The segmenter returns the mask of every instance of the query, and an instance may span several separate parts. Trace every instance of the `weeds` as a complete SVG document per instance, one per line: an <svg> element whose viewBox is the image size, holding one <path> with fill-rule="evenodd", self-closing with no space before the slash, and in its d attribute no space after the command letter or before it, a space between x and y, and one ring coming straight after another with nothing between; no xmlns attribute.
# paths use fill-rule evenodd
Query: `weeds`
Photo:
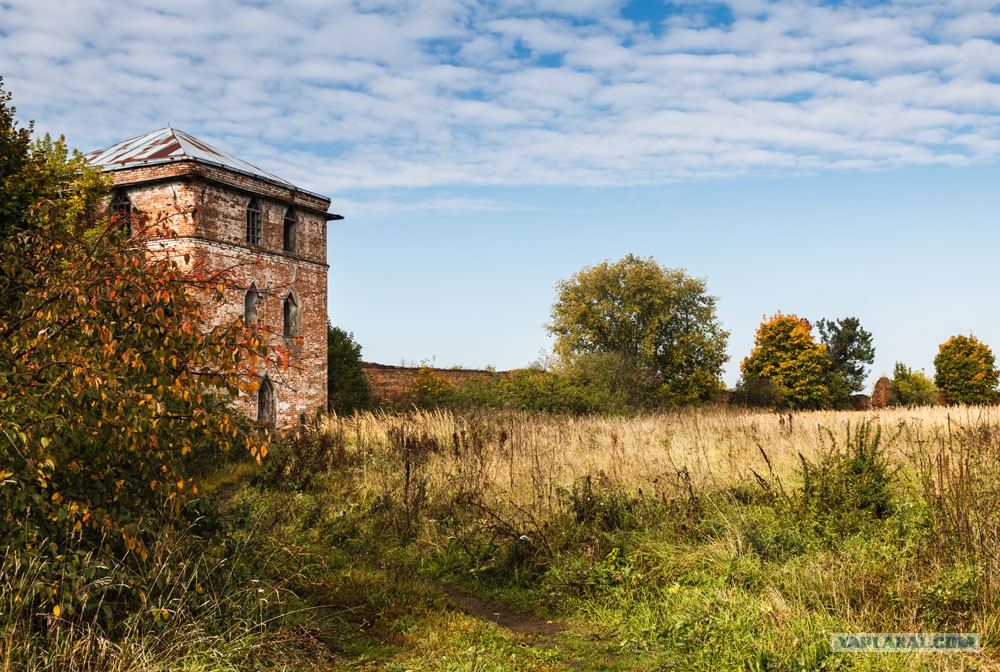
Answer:
<svg viewBox="0 0 1000 672"><path fill-rule="evenodd" d="M840 443L833 431L826 430L830 448L821 454L817 461L813 462L800 455L802 467L802 485L800 513L809 517L819 533L828 532L839 538L855 534L872 521L884 520L893 513L892 497L893 469L889 463L882 441L882 428L869 419L851 427L850 423L846 425L844 443Z"/></svg>

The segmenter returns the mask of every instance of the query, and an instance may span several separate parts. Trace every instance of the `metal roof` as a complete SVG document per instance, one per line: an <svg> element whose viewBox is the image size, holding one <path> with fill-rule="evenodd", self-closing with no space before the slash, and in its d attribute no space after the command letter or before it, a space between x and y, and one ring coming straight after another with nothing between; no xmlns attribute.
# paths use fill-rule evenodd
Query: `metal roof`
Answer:
<svg viewBox="0 0 1000 672"><path fill-rule="evenodd" d="M298 188L293 184L223 151L216 149L185 132L168 127L88 153L84 157L91 165L111 171L140 166L191 160L224 168L255 177L277 185L311 194L321 198L326 197Z"/></svg>

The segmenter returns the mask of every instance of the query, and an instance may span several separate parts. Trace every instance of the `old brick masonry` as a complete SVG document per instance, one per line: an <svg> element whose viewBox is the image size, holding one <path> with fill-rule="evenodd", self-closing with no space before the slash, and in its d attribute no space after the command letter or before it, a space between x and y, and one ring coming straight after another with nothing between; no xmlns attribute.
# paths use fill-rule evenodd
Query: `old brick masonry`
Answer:
<svg viewBox="0 0 1000 672"><path fill-rule="evenodd" d="M309 416L326 407L327 386L326 365L327 303L326 220L340 217L327 214L330 200L282 183L195 160L176 160L148 165L126 165L113 170L115 194L126 194L133 210L155 221L163 221L177 236L154 244L183 255L187 252L192 260L201 260L209 272L232 267L235 281L228 291L232 300L206 305L207 327L244 318L246 292L255 288L259 299L256 305L257 322L272 334L271 341L290 350L290 366L283 371L274 367L266 373L273 385L272 407L277 425L291 425L303 414ZM259 244L248 242L247 208L252 198L261 212ZM285 301L291 296L297 309L297 338L284 338ZM287 250L285 219L295 217L294 249ZM246 398L240 402L251 417L258 416L258 398Z"/></svg>

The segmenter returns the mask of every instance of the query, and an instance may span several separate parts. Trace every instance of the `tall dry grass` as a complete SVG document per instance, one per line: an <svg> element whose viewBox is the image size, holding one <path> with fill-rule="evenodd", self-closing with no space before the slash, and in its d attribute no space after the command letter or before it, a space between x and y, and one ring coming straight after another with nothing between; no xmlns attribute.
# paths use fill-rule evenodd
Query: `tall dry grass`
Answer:
<svg viewBox="0 0 1000 672"><path fill-rule="evenodd" d="M628 417L576 416L514 412L458 414L447 410L360 414L329 418L323 434L334 439L338 459L350 461L355 489L394 504L410 535L440 512L470 509L492 519L490 524L515 539L522 530L540 534L558 514L592 515L579 507L594 495L663 503L681 518L697 519L717 494L733 493L737 503L749 493L786 497L789 507L812 506L802 494L804 464L820 475L835 453L844 456L853 440L876 441L890 468L893 495L925 511L929 533L937 540L930 550L944 563L960 560L981 569L989 593L1000 586L1000 407L928 407L859 412L815 412L781 413L709 407ZM743 515L728 502L715 501L733 516Z"/></svg>
<svg viewBox="0 0 1000 672"><path fill-rule="evenodd" d="M343 437L347 448L364 457L359 473L364 487L375 492L397 477L395 460L376 459L397 450L399 460L407 460L405 444L409 440L411 471L419 468L428 488L475 485L520 506L533 506L554 496L555 489L588 475L600 474L632 491L652 492L681 478L697 488L714 490L755 480L754 474L771 474L794 483L803 457L814 462L851 428L870 421L881 430L891 461L905 470L936 467L941 456L943 469L958 469L962 463L956 437L987 435L992 427L1000 431L1000 409L993 407L927 407L860 412L818 412L782 413L711 408L658 413L634 417L569 416L515 412L459 414L444 410L403 413L366 413L327 419L326 432ZM939 472L937 479L954 478Z"/></svg>

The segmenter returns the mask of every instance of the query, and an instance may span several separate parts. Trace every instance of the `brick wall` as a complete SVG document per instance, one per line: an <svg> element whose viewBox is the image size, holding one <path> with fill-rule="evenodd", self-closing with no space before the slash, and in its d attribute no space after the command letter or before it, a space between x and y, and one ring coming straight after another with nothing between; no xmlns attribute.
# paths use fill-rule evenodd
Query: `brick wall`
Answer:
<svg viewBox="0 0 1000 672"><path fill-rule="evenodd" d="M409 367L385 365L365 362L361 367L370 388L373 403L404 404L409 402L409 394L413 387L415 376L422 367ZM455 387L471 380L488 380L503 375L503 373L485 370L463 369L445 369L431 368L434 374Z"/></svg>
<svg viewBox="0 0 1000 672"><path fill-rule="evenodd" d="M259 178L189 160L158 164L134 166L112 170L112 176L116 185L135 184L139 183L146 184L160 180L171 180L181 177L197 178L218 183L240 191L292 204L298 208L310 209L322 214L326 212L330 204L329 199L296 189L275 184Z"/></svg>

